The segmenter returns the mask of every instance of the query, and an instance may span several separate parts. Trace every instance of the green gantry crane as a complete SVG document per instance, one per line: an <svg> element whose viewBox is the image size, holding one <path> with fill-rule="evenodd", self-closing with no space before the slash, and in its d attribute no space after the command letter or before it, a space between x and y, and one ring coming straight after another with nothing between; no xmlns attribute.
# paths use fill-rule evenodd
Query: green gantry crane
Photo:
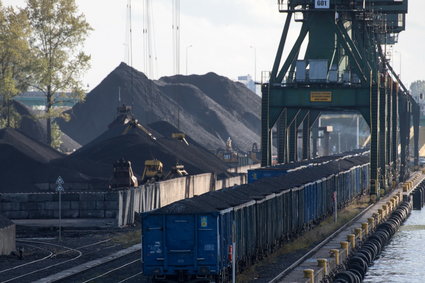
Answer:
<svg viewBox="0 0 425 283"><path fill-rule="evenodd" d="M277 143L278 159L279 163L297 161L297 136L298 128L302 123L302 159L311 158L310 139L313 125L323 111L355 111L361 114L369 125L371 134L370 153L370 194L373 201L401 181L408 177L410 132L412 123L414 130L414 163L418 166L419 108L389 63L386 54L386 47L397 43L399 33L405 29L408 0L278 0L279 11L287 14L279 46L269 81L262 86L262 166L270 166L272 157L271 132L276 124L278 136ZM298 37L284 60L283 54L292 19L302 24Z"/></svg>

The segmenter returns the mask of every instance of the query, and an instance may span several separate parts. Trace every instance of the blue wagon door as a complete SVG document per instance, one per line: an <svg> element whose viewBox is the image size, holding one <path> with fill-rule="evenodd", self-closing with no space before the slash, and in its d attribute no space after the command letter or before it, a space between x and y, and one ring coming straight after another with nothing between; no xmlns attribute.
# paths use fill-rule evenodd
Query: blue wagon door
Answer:
<svg viewBox="0 0 425 283"><path fill-rule="evenodd" d="M198 224L197 230L198 246L197 256L198 266L208 266L210 272L216 272L219 258L219 251L217 231L218 229L217 222L218 220L216 215L200 215L197 220Z"/></svg>
<svg viewBox="0 0 425 283"><path fill-rule="evenodd" d="M196 263L194 262L195 236L195 225L194 216L184 215L179 215L175 216L167 216L166 224L167 228L166 231L179 231L175 233L167 233L166 238L166 247L168 255L168 264L172 266L192 266Z"/></svg>
<svg viewBox="0 0 425 283"><path fill-rule="evenodd" d="M164 216L154 215L148 215L143 217L143 238L142 242L143 246L143 265L144 273L148 275L153 275L155 271L159 272L163 270L165 261L164 246L163 237L164 233L163 224Z"/></svg>

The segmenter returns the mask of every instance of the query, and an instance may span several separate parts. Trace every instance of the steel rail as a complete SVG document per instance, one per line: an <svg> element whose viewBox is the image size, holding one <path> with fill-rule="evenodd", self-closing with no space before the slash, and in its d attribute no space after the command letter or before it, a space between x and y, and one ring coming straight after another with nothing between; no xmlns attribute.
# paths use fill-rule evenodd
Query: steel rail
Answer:
<svg viewBox="0 0 425 283"><path fill-rule="evenodd" d="M81 283L87 283L105 276L116 271L124 268L141 260L140 258L136 260L134 260L132 261L120 266L110 270L106 272L95 277L89 279ZM127 277L126 281L128 279Z"/></svg>
<svg viewBox="0 0 425 283"><path fill-rule="evenodd" d="M118 283L122 283L127 281L133 278L143 274L143 272L138 272L140 273L137 273L123 280L118 282Z"/></svg>
<svg viewBox="0 0 425 283"><path fill-rule="evenodd" d="M37 242L33 241L19 240L21 242L33 243L40 244L48 245L56 247L63 248L70 250L71 250L77 253L77 256L74 257L68 260L63 261L46 267L29 272L13 278L9 279L5 281L1 281L1 283L5 283L9 282L37 273L41 271L47 270L54 267L73 261L81 257L83 254L82 252L76 249L75 249L61 245L53 244L54 243Z"/></svg>
<svg viewBox="0 0 425 283"><path fill-rule="evenodd" d="M76 248L74 248L78 250L83 249L89 247L95 246L100 244L108 242L112 240L112 238L109 238L107 239L93 243L82 246ZM65 254L70 252L70 250L66 251L65 251L57 253L55 254L58 255Z"/></svg>
<svg viewBox="0 0 425 283"><path fill-rule="evenodd" d="M270 279L269 283L275 283L277 282L296 267L310 256L317 251L331 240L338 234L350 225L356 221L360 218L375 205L373 204L372 204L365 208L365 209L352 219L346 223L329 236L304 255L287 268L284 270L271 280Z"/></svg>
<svg viewBox="0 0 425 283"><path fill-rule="evenodd" d="M47 250L50 254L47 256L43 258L29 262L16 266L6 269L0 271L0 274L5 272L17 269L28 265L32 264L48 259L52 257L54 253L46 249L44 249L40 247L28 244L24 244L26 245L37 249L43 250Z"/></svg>

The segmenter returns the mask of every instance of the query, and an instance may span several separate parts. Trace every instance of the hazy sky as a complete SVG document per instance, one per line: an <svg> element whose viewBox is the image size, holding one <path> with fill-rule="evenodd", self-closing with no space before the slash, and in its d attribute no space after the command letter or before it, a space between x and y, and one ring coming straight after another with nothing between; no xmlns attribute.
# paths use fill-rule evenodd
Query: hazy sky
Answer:
<svg viewBox="0 0 425 283"><path fill-rule="evenodd" d="M254 51L257 55L257 81L261 79L261 71L270 71L284 23L285 15L278 12L276 0L181 0L181 73L186 74L186 46L193 45L188 50L188 74L202 74L212 71L235 80L239 75L254 74ZM87 73L85 80L91 90L95 86L122 61L126 61L127 0L76 0L78 6L94 29L85 44L85 49L92 57L91 68ZM408 87L412 81L425 78L425 57L424 53L425 37L425 21L422 16L425 9L425 1L410 0L407 18L407 30L399 35L399 43L393 48L400 52L394 54L394 69L399 72L401 54L403 80ZM153 0L155 36L157 60L155 78L173 74L171 0ZM141 0L133 0L133 66L139 70L143 70L142 61L142 19ZM291 44L298 34L300 25L293 23L289 38ZM2 0L4 5L23 5L24 0Z"/></svg>

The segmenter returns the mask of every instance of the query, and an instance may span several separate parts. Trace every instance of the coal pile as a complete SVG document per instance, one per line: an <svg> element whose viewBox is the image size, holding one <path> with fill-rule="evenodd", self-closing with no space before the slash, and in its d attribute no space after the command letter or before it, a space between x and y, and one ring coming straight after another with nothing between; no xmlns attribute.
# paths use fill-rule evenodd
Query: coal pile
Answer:
<svg viewBox="0 0 425 283"><path fill-rule="evenodd" d="M14 223L7 218L1 215L0 216L0 229L13 225Z"/></svg>
<svg viewBox="0 0 425 283"><path fill-rule="evenodd" d="M143 73L139 72L125 64L123 62L113 71L94 89L88 94L84 103L78 103L68 112L71 117L71 122L59 121L60 126L63 131L81 144L87 144L107 130L110 122L114 120L117 106L124 104L131 106L135 117L144 125L160 121L168 122L190 136L203 146L212 151L224 146L226 140L231 137L236 148L247 151L251 149L252 144L260 141L260 111L261 99L241 84L211 73L201 76L184 76L164 77L157 81L149 80Z"/></svg>
<svg viewBox="0 0 425 283"><path fill-rule="evenodd" d="M13 101L12 106L21 117L20 125L19 130L20 130L30 137L40 142L45 143L47 134L46 125L46 121L42 119L41 120L36 118L36 113L27 107L19 101ZM71 152L81 147L81 145L72 139L66 134L62 133L61 139L62 143L59 149L63 152Z"/></svg>
<svg viewBox="0 0 425 283"><path fill-rule="evenodd" d="M100 164L84 164L85 168L79 163L66 160L64 155L43 143L36 140L26 135L19 130L6 128L0 130L0 177L1 179L0 192L4 193L29 192L38 192L43 190L36 184L54 183L59 175L68 183L84 183L96 181L101 182L108 182L102 178L101 171L106 172L106 167Z"/></svg>
<svg viewBox="0 0 425 283"><path fill-rule="evenodd" d="M169 85L189 85L194 86L203 92L208 97L225 109L225 110L233 115L237 120L248 128L256 133L260 133L261 129L260 120L260 113L261 99L244 85L240 83L232 81L225 77L223 77L211 72L204 75L196 75L184 76L180 75L169 77L164 77L159 80ZM171 92L169 95L173 95Z"/></svg>
<svg viewBox="0 0 425 283"><path fill-rule="evenodd" d="M154 130L143 126L135 121L119 125L117 123L98 137L68 157L66 159L82 163L89 161L111 165L117 160L122 158L131 161L133 171L139 178L142 174L145 160L151 160L156 159L161 161L164 165L165 172L170 171L172 166L178 163L184 165L186 171L191 175L205 173L215 173L220 177L228 176L227 169L227 165L215 156L188 137L189 145L182 141L171 138L171 134L179 131L167 122L159 122L152 124ZM163 135L159 132L166 133Z"/></svg>

